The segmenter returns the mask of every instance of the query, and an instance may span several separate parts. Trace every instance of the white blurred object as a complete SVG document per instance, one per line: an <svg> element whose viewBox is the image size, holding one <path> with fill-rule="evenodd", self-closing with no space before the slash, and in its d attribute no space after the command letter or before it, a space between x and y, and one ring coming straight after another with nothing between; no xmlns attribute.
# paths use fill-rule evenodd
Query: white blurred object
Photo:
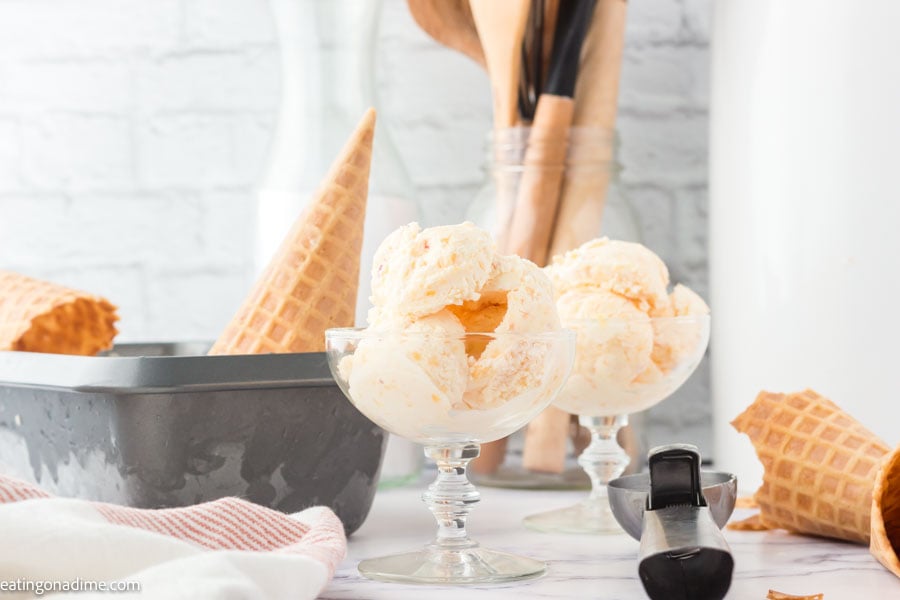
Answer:
<svg viewBox="0 0 900 600"><path fill-rule="evenodd" d="M263 269L314 192L365 109L375 104L375 46L382 1L360 2L353 0L270 0L281 51L281 108L265 174L258 187L257 238L254 260L257 272ZM373 254L380 242L398 226L418 220L419 213L409 177L382 121L376 127L362 254L356 324L363 325L369 305L370 277Z"/></svg>
<svg viewBox="0 0 900 600"><path fill-rule="evenodd" d="M374 80L375 44L382 1L332 0L269 0L281 48L281 108L266 172L258 188L257 239L254 259L257 273L264 268L287 232L315 191L330 165L365 109L376 103ZM360 271L356 320L357 325L364 325L371 291L370 281L373 255L381 241L397 227L420 219L411 181L382 121L376 127ZM417 477L424 460L421 448L411 442L391 436L381 470L381 484L397 485Z"/></svg>
<svg viewBox="0 0 900 600"><path fill-rule="evenodd" d="M711 347L716 467L736 472L742 490L752 491L761 481L762 470L748 440L733 430L728 423L749 405L760 390L795 391L810 387L827 396L892 445L900 441L900 379L896 375L900 321L897 300L900 295L900 178L895 171L900 120L900 58L896 34L900 5L896 0L871 0L857 3L763 0L720 0L714 4L712 68L710 182L711 307L715 317Z"/></svg>

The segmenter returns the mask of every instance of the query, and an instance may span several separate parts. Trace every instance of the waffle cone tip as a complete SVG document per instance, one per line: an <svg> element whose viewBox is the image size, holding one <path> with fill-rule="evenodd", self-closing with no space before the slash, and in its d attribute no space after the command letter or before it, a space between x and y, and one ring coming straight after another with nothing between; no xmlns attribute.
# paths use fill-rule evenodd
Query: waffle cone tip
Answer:
<svg viewBox="0 0 900 600"><path fill-rule="evenodd" d="M361 252L376 113L370 108L364 114L329 169L314 197L299 217L238 311L211 349L209 354L236 354L320 352L325 349L324 331L332 327L348 327L354 324Z"/></svg>

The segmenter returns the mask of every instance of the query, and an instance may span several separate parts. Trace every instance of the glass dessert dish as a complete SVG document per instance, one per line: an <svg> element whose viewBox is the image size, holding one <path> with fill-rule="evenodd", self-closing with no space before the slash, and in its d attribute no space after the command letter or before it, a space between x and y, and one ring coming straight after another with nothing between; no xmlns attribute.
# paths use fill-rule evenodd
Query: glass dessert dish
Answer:
<svg viewBox="0 0 900 600"><path fill-rule="evenodd" d="M579 455L578 462L591 479L592 489L588 498L573 506L531 515L524 520L526 527L543 532L600 534L622 532L609 507L607 483L622 474L629 463L629 456L616 440L617 432L628 423L628 415L650 408L674 393L691 375L703 358L709 339L709 315L667 316L630 320L581 320L564 322L564 326L577 332L576 358L572 372L554 403L556 407L579 417L579 423L591 432L591 444Z"/></svg>
<svg viewBox="0 0 900 600"><path fill-rule="evenodd" d="M514 581L543 574L545 562L482 548L468 537L465 520L480 495L466 477L467 464L479 455L479 444L499 439L522 427L552 402L569 374L575 355L575 333L567 329L542 333L466 333L459 335L437 328L409 331L372 331L368 329L332 329L325 332L328 363L341 389L361 412L385 430L425 446L425 455L436 462L439 473L422 498L439 523L435 541L418 551L361 561L358 568L362 575L377 580L408 583L465 584Z"/></svg>

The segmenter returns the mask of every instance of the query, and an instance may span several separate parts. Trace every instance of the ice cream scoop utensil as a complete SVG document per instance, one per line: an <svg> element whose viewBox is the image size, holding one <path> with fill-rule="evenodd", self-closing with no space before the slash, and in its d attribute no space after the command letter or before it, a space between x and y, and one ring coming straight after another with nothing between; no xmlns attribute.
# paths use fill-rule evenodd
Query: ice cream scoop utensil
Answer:
<svg viewBox="0 0 900 600"><path fill-rule="evenodd" d="M650 489L643 517L638 571L645 590L652 599L679 600L719 600L725 596L730 585L734 564L730 549L715 520L701 488L700 471L700 454L696 447L688 444L674 444L652 449L649 458Z"/></svg>

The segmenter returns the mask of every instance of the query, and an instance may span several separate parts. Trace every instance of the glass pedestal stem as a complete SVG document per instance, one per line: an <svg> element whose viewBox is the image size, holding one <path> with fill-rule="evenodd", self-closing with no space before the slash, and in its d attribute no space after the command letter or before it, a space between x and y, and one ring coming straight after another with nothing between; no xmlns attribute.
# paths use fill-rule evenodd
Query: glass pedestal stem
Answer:
<svg viewBox="0 0 900 600"><path fill-rule="evenodd" d="M591 479L592 487L589 502L597 503L608 508L608 495L607 486L608 482L622 474L630 462L629 456L617 441L617 434L619 430L628 424L628 415L601 417L579 416L579 424L589 430L591 434L591 442L578 458L578 462Z"/></svg>
<svg viewBox="0 0 900 600"><path fill-rule="evenodd" d="M590 496L578 504L569 507L531 515L525 518L524 523L529 528L544 532L565 533L608 534L624 533L616 521L608 502L608 482L622 474L630 461L628 454L617 442L617 432L629 422L626 414L621 416L599 417L579 416L579 423L591 432L591 442L578 458L578 462L591 479L592 487Z"/></svg>
<svg viewBox="0 0 900 600"><path fill-rule="evenodd" d="M425 455L436 462L438 470L437 478L423 494L423 500L438 522L437 538L422 550L360 561L359 572L369 578L390 582L440 584L476 584L509 582L538 576L545 572L546 564L537 560L483 548L469 538L466 528L467 517L472 507L480 498L480 494L466 476L467 464L479 455L480 447L473 442L449 445L425 447Z"/></svg>
<svg viewBox="0 0 900 600"><path fill-rule="evenodd" d="M480 500L480 494L466 476L467 464L479 455L481 449L476 443L456 446L425 447L425 455L435 461L438 471L437 478L423 494L423 500L438 522L438 530L433 546L442 549L458 549L475 547L477 544L468 537L466 526L467 517L473 505Z"/></svg>

